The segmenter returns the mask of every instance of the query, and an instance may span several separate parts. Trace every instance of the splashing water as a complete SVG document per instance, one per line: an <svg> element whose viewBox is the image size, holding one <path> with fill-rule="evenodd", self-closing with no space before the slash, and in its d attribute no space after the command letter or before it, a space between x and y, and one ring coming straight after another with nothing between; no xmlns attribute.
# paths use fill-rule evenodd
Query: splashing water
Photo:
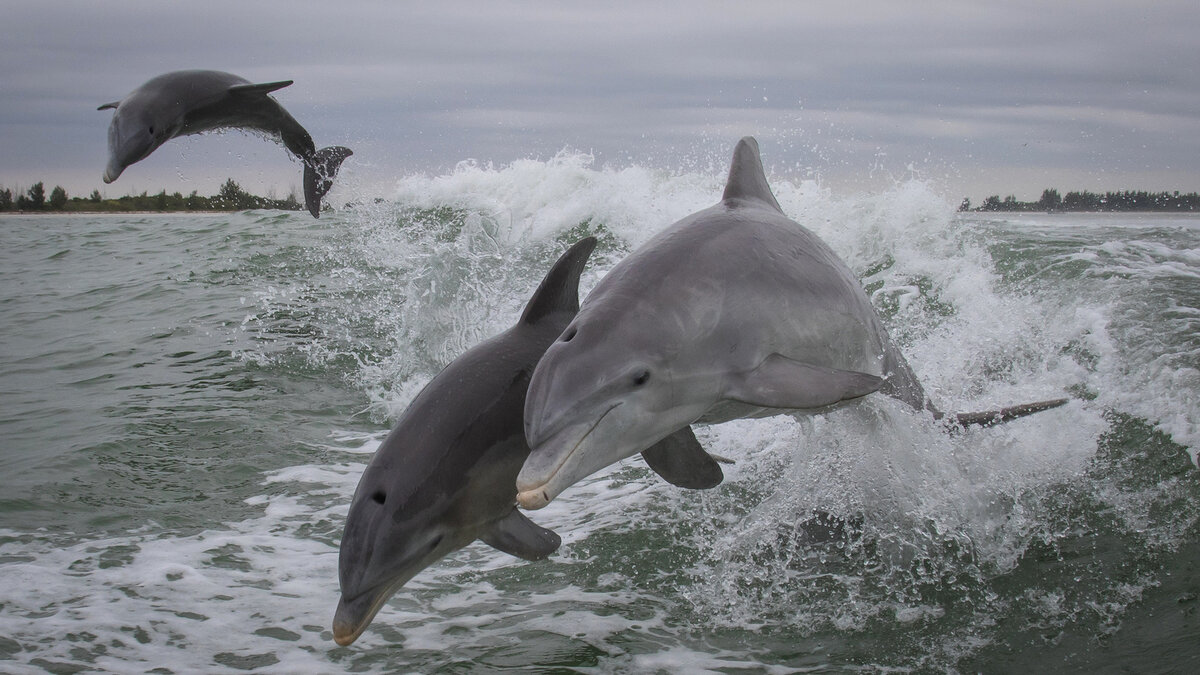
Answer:
<svg viewBox="0 0 1200 675"><path fill-rule="evenodd" d="M1076 668L1173 666L1197 657L1193 559L1200 549L1196 471L1200 220L1189 216L961 216L925 184L906 181L878 195L838 197L816 183L771 179L783 211L827 240L857 274L932 397L947 410L974 410L1071 393L1069 406L999 427L947 435L929 419L883 397L815 418L747 420L699 430L702 445L735 461L722 487L698 493L674 489L632 459L575 486L537 516L564 537L564 546L548 561L530 564L474 544L426 570L397 594L353 648L335 648L328 628L337 596L337 543L354 484L393 418L444 363L481 339L509 327L554 257L572 240L596 234L601 244L582 282L585 293L614 263L671 222L718 200L724 175L594 167L589 156L570 152L499 168L464 162L447 175L405 177L391 202L364 205L315 222L292 214L7 218L2 300L13 319L2 330L0 425L10 440L0 524L0 564L9 583L0 596L0 659L17 672L142 669L289 672L591 668L606 672L835 669L923 671L1013 670L1053 662ZM1148 643L1163 660L1146 664Z"/></svg>

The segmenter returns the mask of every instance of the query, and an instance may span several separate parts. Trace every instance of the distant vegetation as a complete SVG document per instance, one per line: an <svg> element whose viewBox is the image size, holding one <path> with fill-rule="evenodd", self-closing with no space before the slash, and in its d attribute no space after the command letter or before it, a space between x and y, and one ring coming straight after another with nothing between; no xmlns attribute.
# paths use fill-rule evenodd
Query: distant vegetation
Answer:
<svg viewBox="0 0 1200 675"><path fill-rule="evenodd" d="M56 185L47 197L44 184L39 181L23 193L18 192L14 199L13 189L0 188L0 212L118 212L151 211L171 212L178 211L235 211L257 209L302 210L302 205L293 192L283 199L274 199L256 196L245 191L232 179L228 179L215 196L199 196L196 190L185 196L179 192L169 194L164 190L154 196L144 192L136 196L128 195L112 199L104 199L98 190L93 190L89 197L69 197L65 189Z"/></svg>
<svg viewBox="0 0 1200 675"><path fill-rule="evenodd" d="M199 196L196 190L185 196L179 192L168 194L165 190L153 195L143 192L139 195L105 199L96 189L87 197L69 197L64 187L55 186L47 196L44 183L39 181L23 193L0 187L0 212L40 212L227 211L258 209L300 210L304 207L293 192L282 200L248 194L230 177L214 196ZM1023 202L1010 195L1002 199L997 195L987 197L981 205L973 208L969 199L963 198L959 211L997 212L1194 211L1200 211L1200 193L1128 191L1099 193L1071 191L1061 196L1056 189L1046 189L1037 202Z"/></svg>
<svg viewBox="0 0 1200 675"><path fill-rule="evenodd" d="M1001 200L998 195L987 197L982 205L972 209L969 199L964 199L958 210L963 211L998 212L1019 212L1024 211L1059 212L1132 211L1200 211L1200 196L1196 193L1130 191L1098 193L1086 192L1068 192L1062 197L1056 189L1045 189L1040 200L1033 202L1022 202L1010 195Z"/></svg>

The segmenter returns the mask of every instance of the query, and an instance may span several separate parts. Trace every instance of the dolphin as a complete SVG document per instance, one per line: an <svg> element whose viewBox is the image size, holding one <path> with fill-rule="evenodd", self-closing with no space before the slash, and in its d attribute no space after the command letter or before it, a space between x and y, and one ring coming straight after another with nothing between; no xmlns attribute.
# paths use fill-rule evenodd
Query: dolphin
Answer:
<svg viewBox="0 0 1200 675"><path fill-rule="evenodd" d="M717 459L703 451L690 426L781 414L816 414L855 402L877 391L900 400L915 409L943 418L890 338L857 278L827 244L783 213L766 180L755 139L747 137L738 142L721 202L672 224L610 270L584 300L581 309L538 364L529 387L524 414L525 431L531 452L517 478L518 503L526 509L539 509L572 484L603 467L640 452L649 466L672 484L690 488L712 488L724 479ZM957 424L992 424L1063 404L1066 398L952 417Z"/></svg>
<svg viewBox="0 0 1200 675"><path fill-rule="evenodd" d="M269 94L292 84L292 80L255 84L233 74L208 70L184 70L171 72L152 78L120 100L99 106L98 110L115 109L108 133L109 158L103 177L105 184L114 182L127 167L145 158L167 141L175 137L196 134L221 128L237 128L262 132L280 142L304 164L303 184L306 207L315 218L319 218L321 199L328 191L341 164L353 152L346 147L332 146L317 150L309 133Z"/></svg>
<svg viewBox="0 0 1200 675"><path fill-rule="evenodd" d="M528 382L538 360L578 310L578 278L597 240L590 236L579 241L560 257L530 300L516 326L462 353L427 384L404 412L363 473L351 503L341 543L339 563L341 594L333 622L334 641L345 647L358 638L387 599L422 569L477 539L507 553L530 561L544 558L560 546L558 535L531 522L516 507L515 477L529 452L523 429L523 410Z"/></svg>

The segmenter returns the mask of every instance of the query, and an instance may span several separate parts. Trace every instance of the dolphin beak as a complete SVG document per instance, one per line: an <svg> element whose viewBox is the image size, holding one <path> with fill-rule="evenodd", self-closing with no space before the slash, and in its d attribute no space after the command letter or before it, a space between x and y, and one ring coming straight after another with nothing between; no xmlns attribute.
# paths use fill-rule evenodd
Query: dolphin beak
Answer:
<svg viewBox="0 0 1200 675"><path fill-rule="evenodd" d="M344 594L339 601L332 624L334 641L340 646L348 646L359 638L385 603L401 584L390 584L382 589L378 588L360 595L352 600L347 600Z"/></svg>
<svg viewBox="0 0 1200 675"><path fill-rule="evenodd" d="M581 434L579 425L572 425L552 435L543 442L533 447L516 479L517 496L516 500L521 507L531 511L542 508L576 480L566 480L566 465L575 452L587 437L591 430Z"/></svg>
<svg viewBox="0 0 1200 675"><path fill-rule="evenodd" d="M517 495L516 500L521 507L530 510L543 508L564 489L575 481L564 482L564 465L587 434L578 435L577 428L567 428L549 438L546 442L534 447L516 478ZM563 436L577 435L577 440L573 442Z"/></svg>
<svg viewBox="0 0 1200 675"><path fill-rule="evenodd" d="M552 434L542 443L534 445L516 480L517 502L523 509L534 510L544 507L565 489L594 472L619 459L598 454L593 433L610 413L622 405L618 402L603 413L589 426L582 424L572 424ZM535 429L534 438L539 437Z"/></svg>
<svg viewBox="0 0 1200 675"><path fill-rule="evenodd" d="M516 498L518 505L527 510L536 510L545 507L558 494L551 495L548 487L544 486L535 486L534 488L519 492ZM518 488L520 491L520 483L518 483Z"/></svg>
<svg viewBox="0 0 1200 675"><path fill-rule="evenodd" d="M346 577L342 578L342 594L336 609L332 625L334 641L341 646L346 646L354 642L366 629L380 610L395 593L418 573L450 552L464 546L475 538L469 535L456 536L453 532L449 536L436 531L428 535L428 544L414 554L399 562L395 567L398 571L384 582L364 590L352 583L349 592L358 594L351 598L346 595L348 586ZM340 568L345 564L343 560L338 563Z"/></svg>
<svg viewBox="0 0 1200 675"><path fill-rule="evenodd" d="M518 492L516 499L519 506L528 510L535 510L545 507L563 488L552 491L548 483L554 479L566 458L558 455L554 448L559 444L553 443L556 436L563 436L568 429L560 429L557 434L545 418L545 405L535 402L546 397L532 387L527 397L525 416L526 442L532 450L523 465L516 480L516 485ZM535 405L538 413L534 413Z"/></svg>
<svg viewBox="0 0 1200 675"><path fill-rule="evenodd" d="M110 163L107 167L103 175L103 180L106 184L110 184L116 180L122 173L124 168L114 163Z"/></svg>
<svg viewBox="0 0 1200 675"><path fill-rule="evenodd" d="M373 616L373 612L369 617L364 617L360 606L365 598L360 596L355 602L347 602L344 597L339 600L332 626L334 641L340 646L347 646L354 642L362 633Z"/></svg>

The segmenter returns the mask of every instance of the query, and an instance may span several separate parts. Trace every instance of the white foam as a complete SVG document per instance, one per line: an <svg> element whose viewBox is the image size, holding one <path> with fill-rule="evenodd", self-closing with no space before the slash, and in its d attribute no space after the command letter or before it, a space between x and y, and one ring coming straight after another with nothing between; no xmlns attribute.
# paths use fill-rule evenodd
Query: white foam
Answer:
<svg viewBox="0 0 1200 675"><path fill-rule="evenodd" d="M818 233L861 275L930 394L947 410L972 410L1061 395L1069 386L1097 396L1005 426L949 436L928 419L884 398L817 418L747 420L698 431L705 447L735 460L719 489L692 493L666 485L634 458L581 482L531 518L563 535L563 547L548 561L527 564L476 543L422 572L391 601L352 649L333 648L328 627L337 598L337 542L353 488L385 433L335 432L320 450L336 459L263 473L261 493L247 500L257 516L191 533L154 526L108 539L2 532L5 581L0 633L22 645L9 665L29 669L37 658L120 672L166 665L182 673L257 667L268 672L432 670L454 664L447 643L479 663L510 666L543 650L606 654L598 670L712 670L743 668L753 651L709 646L714 634L759 635L767 628L796 636L852 634L880 624L907 633L944 620L948 610L923 593L940 582L967 596L1014 569L1033 543L1062 536L1046 519L1056 488L1084 483L1112 408L1145 417L1196 453L1198 371L1179 366L1183 355L1163 350L1141 359L1139 327L1161 325L1129 316L1121 297L1142 282L1193 277L1200 253L1161 245L1144 235L1088 246L1053 262L1091 265L1089 294L1054 282L1009 289L991 258L988 233L963 219L925 184L909 181L879 195L836 197L815 183L771 180L784 211ZM564 152L551 160L495 167L464 163L447 176L408 176L398 185L396 201L341 215L351 231L316 254L314 278L271 286L255 296L243 330L270 334L271 322L293 309L311 311L316 331L303 356L320 367L352 357L354 380L371 399L379 419L397 414L441 366L474 342L509 326L562 244L556 239L585 225L609 237L589 268L585 288L624 254L670 223L717 200L724 175L594 167L590 156ZM1108 483L1088 492L1132 531L1151 530L1146 540L1169 547L1193 522L1184 516L1163 524L1151 516L1179 490L1176 484L1133 492ZM979 601L968 613L985 623L999 607L1024 602L1043 609L1047 626L1062 626L1083 612L1078 600L1032 588L1023 596ZM968 623L937 633L929 649L933 669L975 652L991 638ZM1101 589L1084 601L1107 622L1115 622L1154 580L1146 578ZM856 537L814 545L796 533L817 509L850 523ZM1186 303L1171 308L1177 331L1190 329L1200 310ZM275 360L275 344L262 341L247 357ZM440 210L459 209L461 229L445 228Z"/></svg>
<svg viewBox="0 0 1200 675"><path fill-rule="evenodd" d="M481 214L497 224L501 240L509 244L548 239L589 219L602 223L634 247L665 226L694 211L715 203L723 181L715 176L692 173L676 174L634 166L623 168L593 168L594 158L586 153L563 151L549 161L521 160L502 167L462 161L451 174L436 177L410 176L398 182L397 202L427 209L450 205Z"/></svg>

